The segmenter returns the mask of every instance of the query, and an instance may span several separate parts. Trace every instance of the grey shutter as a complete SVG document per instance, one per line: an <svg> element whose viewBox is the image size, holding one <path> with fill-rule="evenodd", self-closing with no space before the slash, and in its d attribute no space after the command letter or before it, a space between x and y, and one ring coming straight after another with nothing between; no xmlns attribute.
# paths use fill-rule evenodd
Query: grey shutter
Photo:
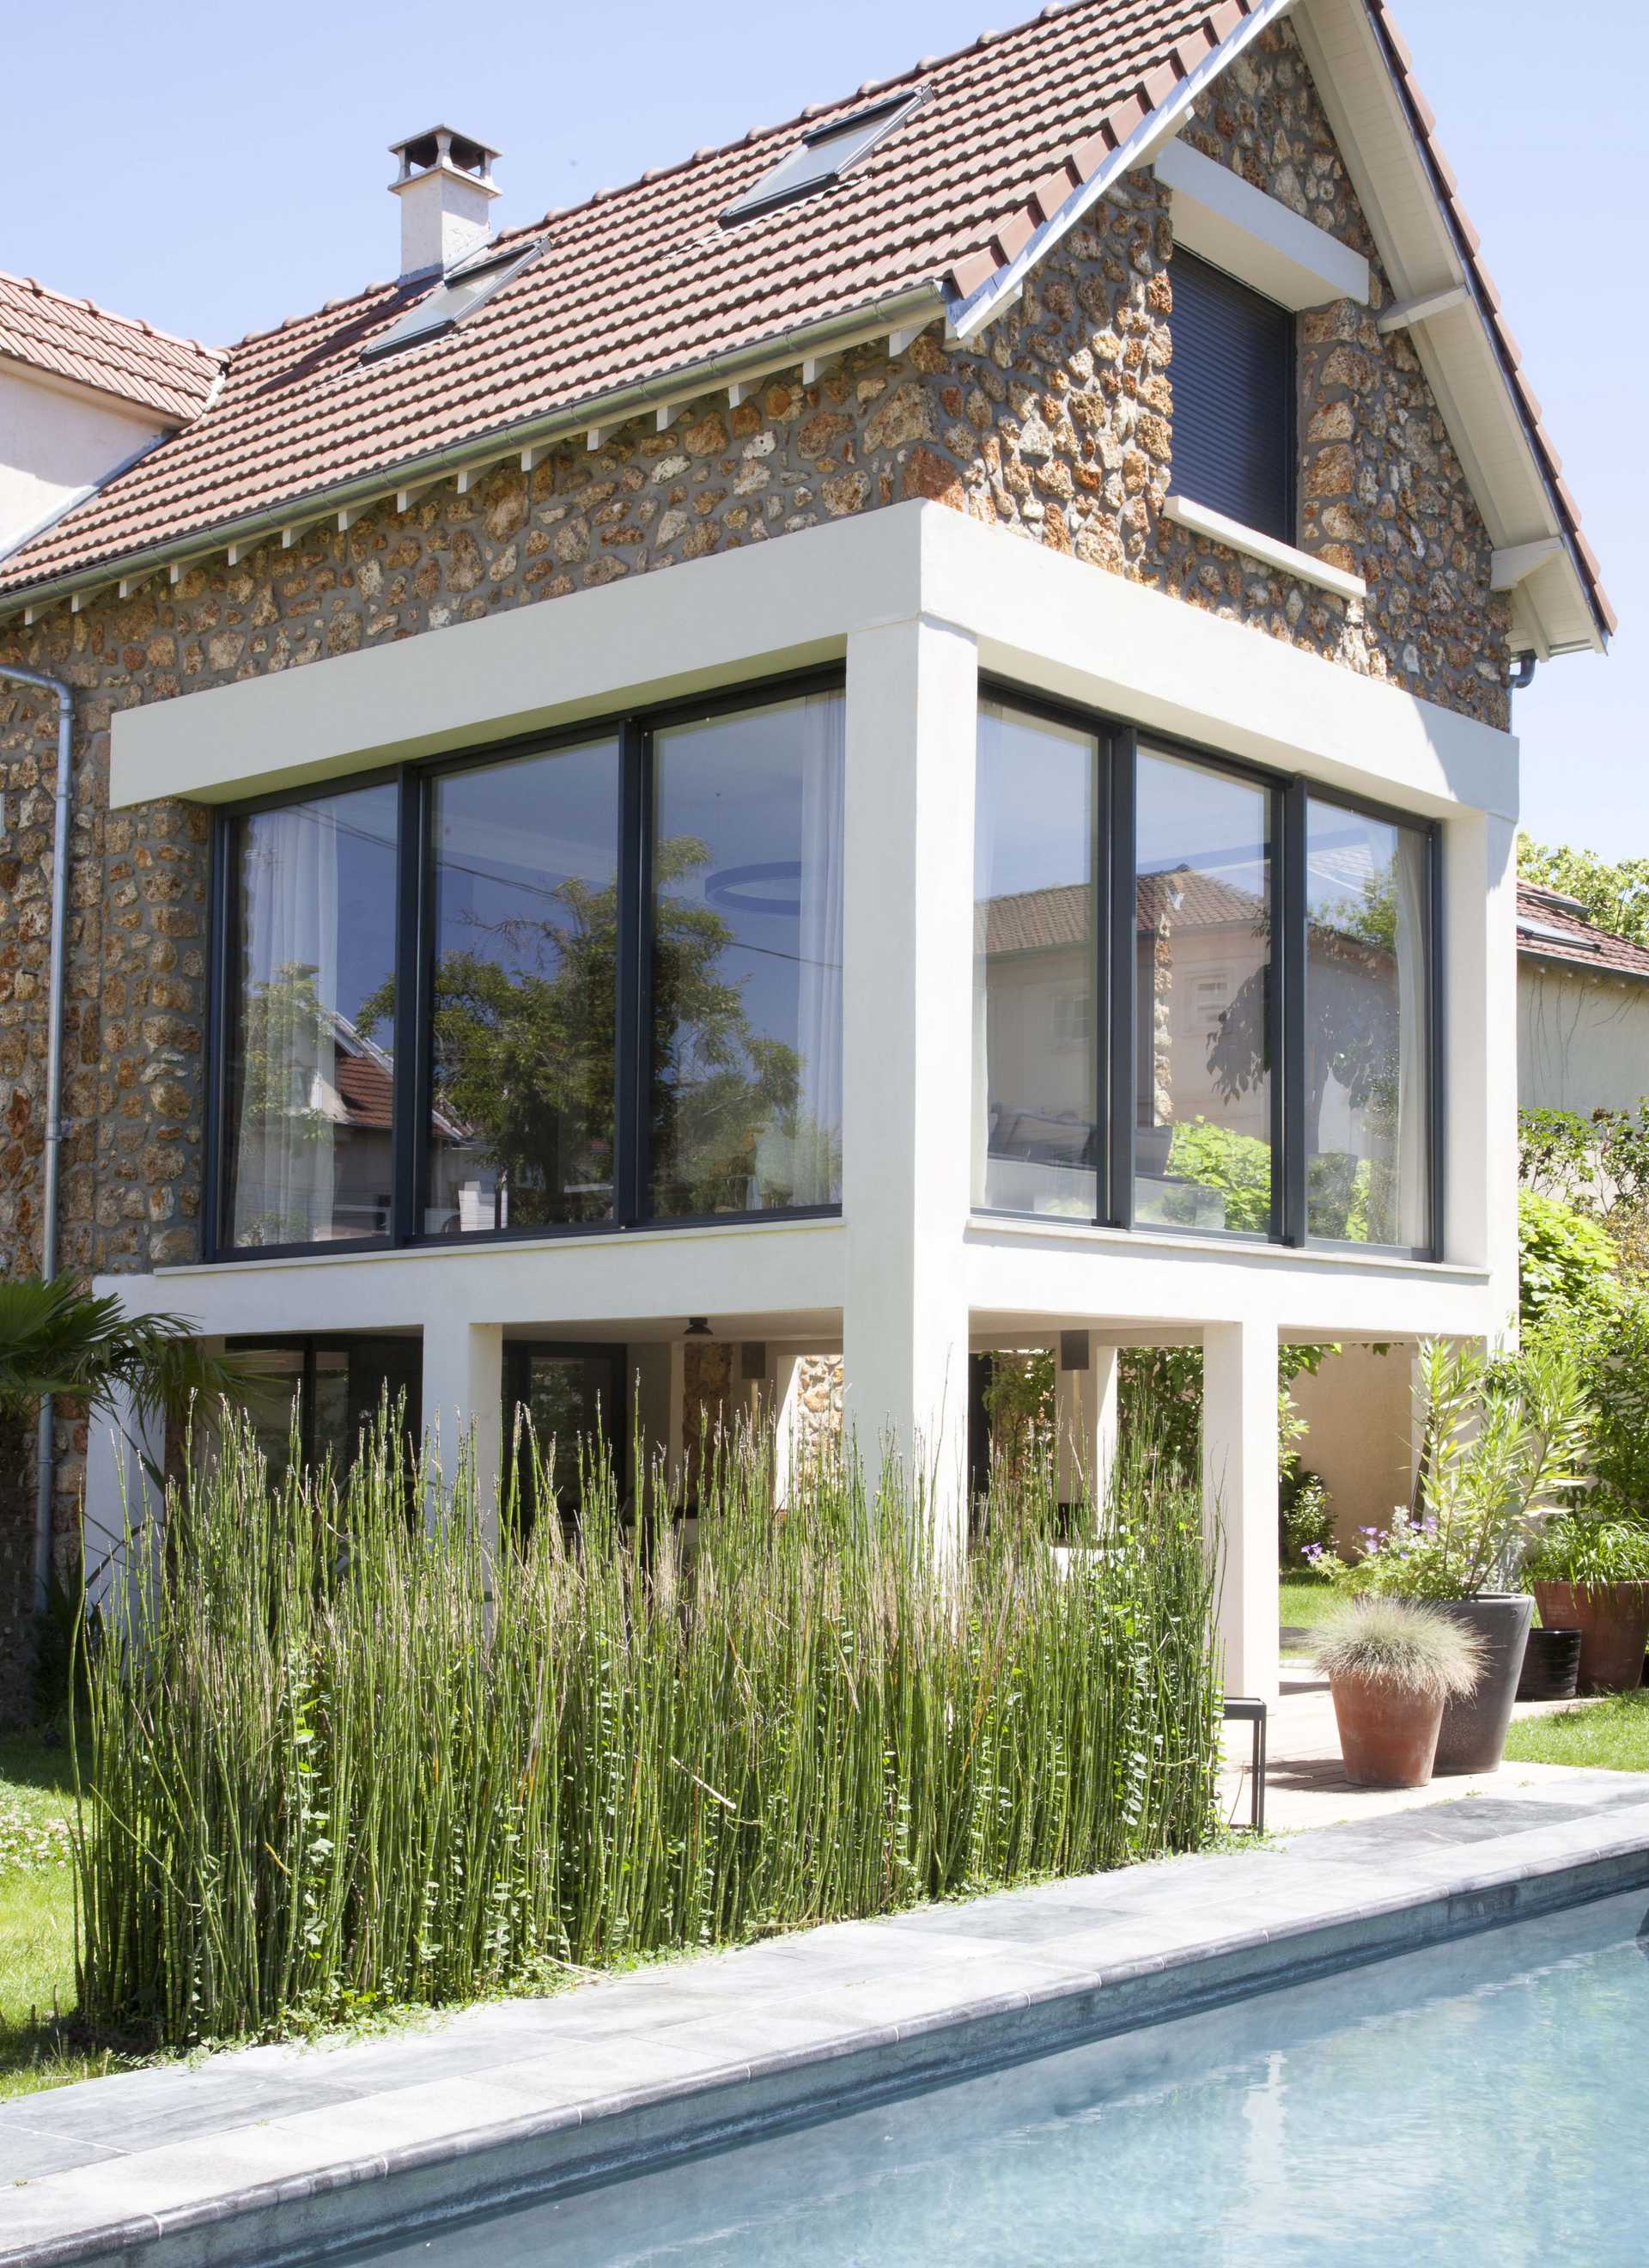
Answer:
<svg viewBox="0 0 1649 2268"><path fill-rule="evenodd" d="M1225 514L1253 530L1294 544L1295 372L1294 319L1291 312L1181 249L1174 254L1169 271L1173 290L1171 379L1174 398L1171 490Z"/></svg>

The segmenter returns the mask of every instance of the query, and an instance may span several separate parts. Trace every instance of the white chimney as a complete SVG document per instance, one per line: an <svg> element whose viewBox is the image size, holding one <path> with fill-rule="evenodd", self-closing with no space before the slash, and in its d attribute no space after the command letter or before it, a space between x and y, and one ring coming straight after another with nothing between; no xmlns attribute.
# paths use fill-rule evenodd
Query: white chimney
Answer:
<svg viewBox="0 0 1649 2268"><path fill-rule="evenodd" d="M401 276L448 269L482 246L492 233L489 209L498 192L491 179L491 163L499 153L446 127L438 126L390 147L401 167L398 178L389 185L401 202Z"/></svg>

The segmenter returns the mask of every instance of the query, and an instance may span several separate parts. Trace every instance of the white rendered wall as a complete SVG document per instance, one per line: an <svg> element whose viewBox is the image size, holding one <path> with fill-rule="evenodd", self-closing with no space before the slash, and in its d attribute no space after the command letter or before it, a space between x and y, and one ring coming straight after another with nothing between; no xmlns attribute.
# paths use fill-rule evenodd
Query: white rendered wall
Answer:
<svg viewBox="0 0 1649 2268"><path fill-rule="evenodd" d="M1518 1084L1520 1107L1564 1109L1585 1115L1598 1108L1634 1108L1649 1092L1649 983L1544 963L1520 955L1517 980Z"/></svg>
<svg viewBox="0 0 1649 2268"><path fill-rule="evenodd" d="M159 437L163 427L153 413L52 380L18 364L0 359L0 555Z"/></svg>
<svg viewBox="0 0 1649 2268"><path fill-rule="evenodd" d="M843 1343L849 1417L866 1447L887 1431L939 1452L947 1489L964 1440L968 1335L1004 1344L1045 1343L1050 1327L1211 1332L1210 1473L1242 1530L1239 1586L1226 1623L1233 1684L1263 1692L1275 1682L1275 1616L1259 1613L1259 1566L1275 1571L1274 1360L1277 1337L1498 1336L1515 1306L1514 844L1517 745L1505 735L1249 630L927 503L909 503L769 543L362 652L117 714L113 722L112 800L122 806L174 792L220 800L814 663L845 657L849 674L843 1219L699 1228L167 1270L156 1278L101 1279L131 1302L193 1313L207 1330L269 1332L423 1322L445 1351L425 1389L441 1403L474 1363L475 1332L531 1324L637 1345L676 1337L687 1315L708 1313L719 1336L801 1345ZM1444 834L1447 1209L1444 1263L968 1217L974 702L976 669L1442 821Z"/></svg>

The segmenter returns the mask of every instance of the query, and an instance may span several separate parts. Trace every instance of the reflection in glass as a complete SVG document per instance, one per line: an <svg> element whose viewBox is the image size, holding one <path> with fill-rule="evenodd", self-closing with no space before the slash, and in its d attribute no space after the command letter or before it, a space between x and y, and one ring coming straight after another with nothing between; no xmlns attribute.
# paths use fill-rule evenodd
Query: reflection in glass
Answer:
<svg viewBox="0 0 1649 2268"><path fill-rule="evenodd" d="M1314 1237L1419 1249L1429 1244L1427 1048L1427 842L1423 833L1312 799L1307 809L1307 1232Z"/></svg>
<svg viewBox="0 0 1649 2268"><path fill-rule="evenodd" d="M575 1523L580 1508L583 1480L607 1462L620 1501L625 1499L630 1483L625 1448L624 1361L622 1348L550 1348L524 1344L505 1349L505 1441L518 1454L519 1532L524 1538L546 1505L539 1500L537 1484L541 1474L548 1481L548 1499L564 1522Z"/></svg>
<svg viewBox="0 0 1649 2268"><path fill-rule="evenodd" d="M832 693L723 715L658 733L655 742L651 1137L652 1211L660 1216L690 1216L833 1204L840 1199L841 1118L843 699Z"/></svg>
<svg viewBox="0 0 1649 2268"><path fill-rule="evenodd" d="M976 773L974 987L973 1204L990 1209L1093 1219L1098 1204L1094 989L1093 804L1097 757L1093 737L989 701L981 705Z"/></svg>
<svg viewBox="0 0 1649 2268"><path fill-rule="evenodd" d="M1135 1211L1136 1221L1266 1234L1272 1219L1270 931L1272 914L1269 795L1259 787L1179 758L1140 752L1137 794L1137 1098Z"/></svg>
<svg viewBox="0 0 1649 2268"><path fill-rule="evenodd" d="M225 1203L228 1241L242 1247L312 1243L387 1234L392 1192L393 1022L381 997L394 976L398 791L387 784L250 814L234 822L232 852L234 925L226 1089Z"/></svg>
<svg viewBox="0 0 1649 2268"><path fill-rule="evenodd" d="M431 1104L424 1232L434 1235L610 1219L614 1211L615 1033L619 759L616 741L609 740L444 776L434 787L434 998Z"/></svg>
<svg viewBox="0 0 1649 2268"><path fill-rule="evenodd" d="M360 1451L362 1434L384 1403L400 1414L409 1456L416 1446L419 1424L422 1365L419 1338L362 1335L325 1340L302 1339L260 1344L230 1342L233 1359L249 1378L246 1410L273 1484L278 1485L291 1469L295 1447L300 1469L318 1470L328 1462L339 1478L348 1473Z"/></svg>

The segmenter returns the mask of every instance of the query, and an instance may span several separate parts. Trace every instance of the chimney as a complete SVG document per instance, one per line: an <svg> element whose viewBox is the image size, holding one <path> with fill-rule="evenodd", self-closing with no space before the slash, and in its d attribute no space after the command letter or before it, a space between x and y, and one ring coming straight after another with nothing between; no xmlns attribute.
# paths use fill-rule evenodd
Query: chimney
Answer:
<svg viewBox="0 0 1649 2268"><path fill-rule="evenodd" d="M487 241L492 231L488 209L498 192L491 179L491 163L499 153L446 127L438 126L390 147L400 166L399 176L389 187L401 202L401 276L448 269Z"/></svg>

